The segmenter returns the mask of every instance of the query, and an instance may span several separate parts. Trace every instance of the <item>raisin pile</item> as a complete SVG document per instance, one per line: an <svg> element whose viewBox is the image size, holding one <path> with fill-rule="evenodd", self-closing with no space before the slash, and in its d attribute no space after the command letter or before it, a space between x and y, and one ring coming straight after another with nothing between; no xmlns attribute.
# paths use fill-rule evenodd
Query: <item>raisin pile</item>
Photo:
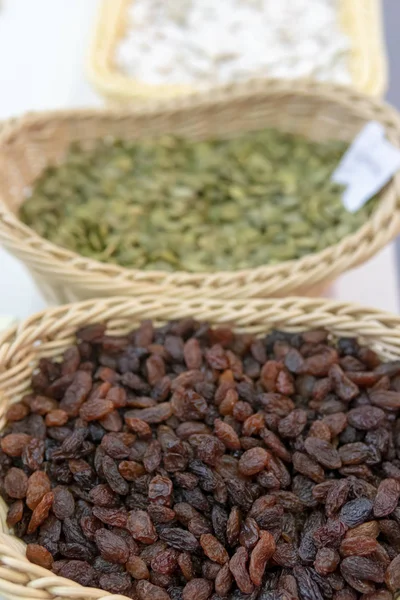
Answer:
<svg viewBox="0 0 400 600"><path fill-rule="evenodd" d="M0 492L9 505L7 523L26 542L28 560L81 584L139 600L358 600L390 600L400 589L400 361L382 363L376 354L351 338L333 339L322 329L294 335L277 331L262 338L186 319L155 328L150 320L125 336L110 336L101 323L78 330L76 344L65 351L62 360L41 359L32 377L32 392L8 409L6 427L0 440Z"/></svg>

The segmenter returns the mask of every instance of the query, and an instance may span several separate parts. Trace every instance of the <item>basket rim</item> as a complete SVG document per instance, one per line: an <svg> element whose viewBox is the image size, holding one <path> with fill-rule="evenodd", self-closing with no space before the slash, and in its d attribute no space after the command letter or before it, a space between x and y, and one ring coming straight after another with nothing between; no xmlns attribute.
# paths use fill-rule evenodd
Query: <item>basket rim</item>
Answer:
<svg viewBox="0 0 400 600"><path fill-rule="evenodd" d="M313 299L294 297L287 298L220 301L201 297L188 301L182 301L176 297L139 296L135 298L120 297L97 299L47 309L35 314L0 334L0 396L4 413L9 404L17 399L14 393L10 396L4 393L7 380L16 379L13 357L25 350L24 364L25 378L29 377L38 358L38 340L42 339L50 348L48 355L57 356L72 340L73 331L84 324L101 321L112 324L113 334L120 327L132 326L143 318L152 318L161 321L192 315L198 318L210 317L218 323L250 327L256 322L266 332L268 323L272 326L286 322L292 331L323 327L339 335L358 335L369 343L374 340L383 342L396 356L400 357L400 317L381 310L362 306L354 303L321 298ZM101 600L127 600L126 596L112 595L99 589L85 588L74 582L55 575L43 568L29 562L24 554L24 544L9 531L4 518L0 518L0 593L9 600L21 600L28 597L27 591L32 591L30 599L69 598ZM5 509L5 503L0 499L0 517ZM55 343L61 334L60 347Z"/></svg>
<svg viewBox="0 0 400 600"><path fill-rule="evenodd" d="M126 25L126 16L129 0L102 0L96 16L96 21L89 48L86 68L87 76L94 87L104 96L115 102L126 102L130 100L151 99L160 96L167 98L190 94L194 88L189 85L147 84L124 73L113 65L114 50ZM349 58L352 73L354 89L376 97L383 96L387 88L388 71L386 50L383 29L383 21L381 0L339 0L338 16L344 30L352 42Z"/></svg>
<svg viewBox="0 0 400 600"><path fill-rule="evenodd" d="M107 298L96 298L45 308L0 332L0 392L4 390L3 385L9 362L13 369L18 363L19 355L15 358L14 353L21 348L30 348L35 353L40 353L40 339L46 343L59 339L69 342L79 326L96 322L111 323L114 330L126 330L124 323L132 323L140 317L154 319L160 322L194 316L197 320L233 326L240 331L250 331L270 323L294 332L314 328L322 328L340 333L335 334L349 337L360 336L372 341L378 339L383 353L400 353L400 315L355 302L321 297L311 298L293 295L282 298L239 298L235 299L213 298L200 294L190 298L180 298L170 290L165 295L144 293L133 296L114 296ZM59 338L59 333L64 331L66 336ZM53 355L58 349L52 346Z"/></svg>
<svg viewBox="0 0 400 600"><path fill-rule="evenodd" d="M284 261L278 264L228 271L192 272L130 269L89 258L50 242L22 223L0 197L0 238L5 246L15 251L29 254L29 262L35 264L35 270L57 272L83 280L89 274L105 281L109 277L116 278L123 283L153 283L192 288L200 284L210 288L219 288L234 281L246 281L251 283L266 282L278 288L284 288L288 277L297 282L307 275L311 285L335 276L367 259L392 239L400 230L400 173L397 173L381 193L382 201L372 215L376 221L372 227L370 218L358 230L325 249L294 260ZM0 134L0 149L12 144L19 135L28 134L31 129L36 130L52 121L107 118L120 120L143 117L183 114L197 108L206 109L260 97L273 97L285 94L299 97L303 100L309 97L318 97L321 102L334 103L354 112L355 104L362 116L371 113L393 132L391 141L400 147L400 115L390 105L345 87L302 79L290 82L273 79L260 80L228 86L205 93L196 92L188 96L167 101L156 101L134 109L79 109L29 113L6 122Z"/></svg>

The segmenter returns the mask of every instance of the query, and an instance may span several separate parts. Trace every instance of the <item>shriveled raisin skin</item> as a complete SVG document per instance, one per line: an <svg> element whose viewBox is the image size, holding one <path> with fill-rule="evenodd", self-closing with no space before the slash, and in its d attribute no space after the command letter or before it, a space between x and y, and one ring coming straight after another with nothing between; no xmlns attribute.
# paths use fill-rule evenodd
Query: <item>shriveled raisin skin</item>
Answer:
<svg viewBox="0 0 400 600"><path fill-rule="evenodd" d="M345 538L341 543L340 548L340 552L343 557L355 555L356 556L367 556L375 552L378 548L378 544L377 540L373 537L359 535L353 537Z"/></svg>
<svg viewBox="0 0 400 600"><path fill-rule="evenodd" d="M216 562L220 564L225 564L229 560L229 556L227 552L217 538L210 534L203 534L200 538L200 543L205 554L211 560Z"/></svg>
<svg viewBox="0 0 400 600"><path fill-rule="evenodd" d="M104 326L89 326L79 333L80 339L57 360L41 359L32 382L33 391L8 411L8 423L0 441L0 491L10 505L6 522L27 544L27 554L34 562L79 583L140 600L221 600L386 600L400 588L398 555L400 551L400 399L400 360L382 364L376 354L351 339L333 340L325 330L297 334L273 332L263 339L187 319L156 327L149 321L124 336L107 335Z"/></svg>
<svg viewBox="0 0 400 600"><path fill-rule="evenodd" d="M17 499L21 499L25 497L27 493L29 480L24 471L18 468L12 467L7 473L4 480L4 488L9 497Z"/></svg>
<svg viewBox="0 0 400 600"><path fill-rule="evenodd" d="M106 560L112 562L125 564L127 562L129 555L129 548L125 540L121 537L105 529L98 529L95 534L95 540L102 557Z"/></svg>
<svg viewBox="0 0 400 600"><path fill-rule="evenodd" d="M53 489L54 497L52 510L55 515L58 519L63 520L69 517L72 517L75 511L75 501L72 493L66 488L65 488L59 486Z"/></svg>
<svg viewBox="0 0 400 600"><path fill-rule="evenodd" d="M53 562L53 558L51 554L45 547L35 544L28 544L26 551L26 555L29 561L42 567L47 569L51 569Z"/></svg>
<svg viewBox="0 0 400 600"><path fill-rule="evenodd" d="M138 556L130 556L128 561L126 564L126 568L130 575L135 579L141 580L149 578L149 571L147 566L145 562Z"/></svg>
<svg viewBox="0 0 400 600"><path fill-rule="evenodd" d="M264 448L257 448L250 449L245 452L240 459L238 467L240 472L241 473L246 476L251 476L256 474L261 471L267 466L269 462L270 454Z"/></svg>
<svg viewBox="0 0 400 600"><path fill-rule="evenodd" d="M390 591L394 593L400 589L400 554L392 560L386 571L385 578L385 582Z"/></svg>
<svg viewBox="0 0 400 600"><path fill-rule="evenodd" d="M12 527L21 521L23 517L24 505L23 500L18 500L10 505L7 515L7 526Z"/></svg>
<svg viewBox="0 0 400 600"><path fill-rule="evenodd" d="M260 531L260 538L253 550L250 559L249 572L252 582L257 586L261 585L262 580L268 560L274 555L276 548L274 537L268 531Z"/></svg>
<svg viewBox="0 0 400 600"><path fill-rule="evenodd" d="M400 497L400 481L388 478L384 480L380 483L374 503L373 511L376 518L388 517L397 507Z"/></svg>
<svg viewBox="0 0 400 600"><path fill-rule="evenodd" d="M308 437L305 441L305 448L309 455L313 458L325 468L328 469L338 469L342 466L342 462L336 449L327 441L313 437Z"/></svg>
<svg viewBox="0 0 400 600"><path fill-rule="evenodd" d="M9 456L13 457L17 457L21 456L25 446L26 446L32 437L25 433L12 433L7 435L1 439L1 448L3 452Z"/></svg>
<svg viewBox="0 0 400 600"><path fill-rule="evenodd" d="M232 574L241 592L245 594L249 594L253 591L254 587L249 575L247 568L248 554L245 548L240 547L235 553L232 557L229 563L229 567Z"/></svg>
<svg viewBox="0 0 400 600"><path fill-rule="evenodd" d="M183 590L182 595L183 600L207 600L210 596L212 592L213 586L211 582L205 579L196 578L189 581L186 585Z"/></svg>
<svg viewBox="0 0 400 600"><path fill-rule="evenodd" d="M337 551L331 548L325 547L318 550L314 563L314 568L321 576L325 576L335 571L340 561L340 556Z"/></svg>
<svg viewBox="0 0 400 600"><path fill-rule="evenodd" d="M101 589L105 590L113 594L124 594L128 593L131 586L131 579L127 573L112 573L101 575L99 582Z"/></svg>
<svg viewBox="0 0 400 600"><path fill-rule="evenodd" d="M157 534L153 524L147 512L140 510L130 512L126 527L134 539L145 544L151 544L157 540Z"/></svg>
<svg viewBox="0 0 400 600"><path fill-rule="evenodd" d="M53 502L54 496L53 492L47 492L42 498L33 511L32 516L29 523L27 531L28 534L32 533L46 520L48 516Z"/></svg>
<svg viewBox="0 0 400 600"><path fill-rule="evenodd" d="M340 512L340 518L343 523L349 527L354 527L368 520L372 512L373 506L372 502L366 498L353 499L355 500L350 501L343 506Z"/></svg>
<svg viewBox="0 0 400 600"><path fill-rule="evenodd" d="M53 563L53 570L62 577L75 581L81 585L86 586L91 586L96 585L97 581L96 573L90 564L84 561L76 560L71 560L67 561L60 561L62 564Z"/></svg>

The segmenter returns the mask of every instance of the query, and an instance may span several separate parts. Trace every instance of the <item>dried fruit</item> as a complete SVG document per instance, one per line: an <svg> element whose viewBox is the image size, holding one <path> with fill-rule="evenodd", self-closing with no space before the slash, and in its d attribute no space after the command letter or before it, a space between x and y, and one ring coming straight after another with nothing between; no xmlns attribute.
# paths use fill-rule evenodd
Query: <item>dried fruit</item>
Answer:
<svg viewBox="0 0 400 600"><path fill-rule="evenodd" d="M239 450L241 446L240 443L239 437L234 429L229 424L224 422L219 419L214 420L215 434L229 450Z"/></svg>
<svg viewBox="0 0 400 600"><path fill-rule="evenodd" d="M240 472L244 475L249 476L254 475L263 470L269 463L270 453L264 449L259 447L250 449L244 452L239 461L238 467Z"/></svg>
<svg viewBox="0 0 400 600"><path fill-rule="evenodd" d="M400 481L388 478L382 481L379 485L376 497L375 497L373 510L375 518L381 518L390 515L396 508L398 504L400 496Z"/></svg>
<svg viewBox="0 0 400 600"><path fill-rule="evenodd" d="M18 500L12 504L9 508L7 515L7 526L12 527L21 521L23 517L24 505L22 500Z"/></svg>
<svg viewBox="0 0 400 600"><path fill-rule="evenodd" d="M42 439L32 438L26 445L23 450L21 456L23 464L33 471L36 471L40 469L44 461L45 447L45 443Z"/></svg>
<svg viewBox="0 0 400 600"><path fill-rule="evenodd" d="M212 592L213 586L212 582L206 579L198 578L194 578L186 584L182 592L182 600L206 600L210 597Z"/></svg>
<svg viewBox="0 0 400 600"><path fill-rule="evenodd" d="M9 456L14 457L20 457L25 447L31 439L31 436L24 433L12 433L7 435L1 439L1 448L3 452Z"/></svg>
<svg viewBox="0 0 400 600"><path fill-rule="evenodd" d="M296 470L303 475L311 479L317 483L324 481L325 477L324 470L317 462L310 458L306 454L299 452L295 452L292 457L293 465Z"/></svg>
<svg viewBox="0 0 400 600"><path fill-rule="evenodd" d="M305 441L304 446L308 454L318 462L326 469L338 469L343 465L338 452L329 442L315 437L308 437Z"/></svg>
<svg viewBox="0 0 400 600"><path fill-rule="evenodd" d="M129 557L129 548L127 543L123 537L105 529L98 529L95 534L95 541L102 557L106 560L112 562L125 564Z"/></svg>
<svg viewBox="0 0 400 600"><path fill-rule="evenodd" d="M386 584L390 591L394 593L400 589L400 554L394 558L386 570L385 579Z"/></svg>
<svg viewBox="0 0 400 600"><path fill-rule="evenodd" d="M325 547L318 549L316 557L314 563L314 568L321 576L325 576L335 571L340 561L340 556L337 551L331 548Z"/></svg>
<svg viewBox="0 0 400 600"><path fill-rule="evenodd" d="M105 335L103 326L82 333L88 339L64 354L61 362L42 359L32 382L33 392L11 411L0 450L1 493L10 505L6 523L27 543L30 559L84 585L102 586L106 592L146 600L153 595L163 600L180 600L197 596L217 600L228 597L238 600L336 600L389 600L387 594L398 588L398 554L400 550L400 431L395 404L400 370L395 364L381 365L375 354L348 340L328 341L326 331L297 334L274 332L262 340L185 320L155 328L148 322L123 337Z"/></svg>
<svg viewBox="0 0 400 600"><path fill-rule="evenodd" d="M133 538L145 544L151 544L157 540L157 534L153 524L147 512L141 510L132 511L129 515L126 526Z"/></svg>
<svg viewBox="0 0 400 600"><path fill-rule="evenodd" d="M33 511L32 516L28 525L27 532L29 534L34 532L47 518L49 514L53 501L54 496L53 492L47 492L42 498L38 504Z"/></svg>
<svg viewBox="0 0 400 600"><path fill-rule="evenodd" d="M381 583L384 581L385 573L385 567L380 563L369 558L363 557L354 556L343 559L340 566L341 573L348 583L354 587L354 582L358 579L362 581L371 581ZM363 592L362 588L357 590Z"/></svg>
<svg viewBox="0 0 400 600"><path fill-rule="evenodd" d="M226 563L229 559L229 555L221 543L217 539L217 538L210 534L204 534L200 536L200 543L205 555L211 560L216 562L222 565Z"/></svg>
<svg viewBox="0 0 400 600"><path fill-rule="evenodd" d="M369 499L365 498L357 498L346 503L342 508L340 512L340 520L346 525L351 528L361 524L368 520L372 512L373 504Z"/></svg>
<svg viewBox="0 0 400 600"><path fill-rule="evenodd" d="M356 536L346 538L341 542L340 549L340 554L345 557L354 555L359 556L367 556L375 552L378 548L378 544L377 540L373 537L364 536L360 535L354 535Z"/></svg>
<svg viewBox="0 0 400 600"><path fill-rule="evenodd" d="M128 593L131 586L131 579L127 573L112 573L101 575L99 582L101 589L105 590L113 594L124 594Z"/></svg>
<svg viewBox="0 0 400 600"><path fill-rule="evenodd" d="M246 594L250 594L253 590L253 584L250 578L247 568L248 554L245 548L240 547L235 553L230 560L229 565L230 570L235 580L237 585L242 593Z"/></svg>
<svg viewBox="0 0 400 600"><path fill-rule="evenodd" d="M149 571L147 566L143 559L138 556L130 556L128 561L125 566L130 575L135 579L141 580L149 578Z"/></svg>
<svg viewBox="0 0 400 600"><path fill-rule="evenodd" d="M26 550L26 555L29 561L42 567L47 569L51 569L53 562L53 558L50 552L44 547L37 544L28 544Z"/></svg>
<svg viewBox="0 0 400 600"><path fill-rule="evenodd" d="M215 592L221 597L227 596L231 588L233 583L233 578L229 566L229 564L225 564L219 571L215 579Z"/></svg>
<svg viewBox="0 0 400 600"><path fill-rule="evenodd" d="M24 472L18 468L12 467L7 473L4 479L4 488L9 497L18 499L22 499L26 496L28 487L28 478Z"/></svg>
<svg viewBox="0 0 400 600"><path fill-rule="evenodd" d="M188 531L178 528L164 528L160 533L160 538L172 547L182 551L187 551L191 552L195 551L199 549L199 544L194 535Z"/></svg>
<svg viewBox="0 0 400 600"><path fill-rule="evenodd" d="M259 540L255 546L251 554L249 568L249 572L251 580L256 586L260 586L268 560L274 555L276 548L274 537L268 531L261 531Z"/></svg>

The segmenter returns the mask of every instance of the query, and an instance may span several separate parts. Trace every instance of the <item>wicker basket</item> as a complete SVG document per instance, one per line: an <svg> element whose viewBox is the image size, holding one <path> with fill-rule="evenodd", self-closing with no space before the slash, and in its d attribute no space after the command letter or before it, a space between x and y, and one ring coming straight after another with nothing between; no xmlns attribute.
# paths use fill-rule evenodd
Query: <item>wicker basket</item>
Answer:
<svg viewBox="0 0 400 600"><path fill-rule="evenodd" d="M167 85L148 85L135 80L118 70L114 61L115 49L126 31L127 10L131 0L103 0L99 12L94 36L90 51L88 65L88 74L91 81L98 91L112 104L127 104L154 98L170 98L190 93L194 89L189 86ZM374 96L384 96L387 84L387 61L383 36L381 0L340 0L340 19L343 28L351 40L350 69L355 90Z"/></svg>
<svg viewBox="0 0 400 600"><path fill-rule="evenodd" d="M297 295L316 295L340 274L370 258L400 232L400 173L396 176L381 194L381 201L368 222L355 233L323 251L277 265L239 271L207 273L144 271L124 268L85 258L46 241L18 220L16 214L26 195L26 190L47 165L62 160L68 145L75 140L87 142L106 135L136 139L171 132L194 139L202 139L211 136L229 137L243 132L270 126L305 135L319 141L335 138L351 141L367 121L378 120L384 125L388 138L399 147L400 118L394 109L348 89L307 82L254 81L252 85L224 89L219 94L199 95L130 112L90 111L44 113L25 117L6 126L0 138L0 242L12 253L25 263L47 299L54 304L91 298L154 292L159 285L163 291L170 287L179 288L181 298L196 297L199 288L208 296L225 298Z"/></svg>
<svg viewBox="0 0 400 600"><path fill-rule="evenodd" d="M269 300L238 300L234 301L200 300L182 301L175 299L150 296L134 300L118 298L80 303L46 310L33 316L0 336L0 415L0 427L4 427L6 410L10 404L17 401L28 388L32 372L39 359L44 356L58 356L74 341L74 330L86 324L100 321L108 324L108 331L114 334L122 334L145 318L153 318L156 323L192 315L199 319L215 323L233 324L237 330L258 333L266 332L272 328L281 328L292 331L324 327L337 336L355 336L386 358L400 358L400 317L348 303L326 300L293 298ZM6 525L6 505L0 500L0 595L8 600L60 600L72 598L79 600L124 600L123 596L112 596L98 589L84 588L69 580L58 577L41 567L29 563L25 556L25 544L12 535Z"/></svg>

